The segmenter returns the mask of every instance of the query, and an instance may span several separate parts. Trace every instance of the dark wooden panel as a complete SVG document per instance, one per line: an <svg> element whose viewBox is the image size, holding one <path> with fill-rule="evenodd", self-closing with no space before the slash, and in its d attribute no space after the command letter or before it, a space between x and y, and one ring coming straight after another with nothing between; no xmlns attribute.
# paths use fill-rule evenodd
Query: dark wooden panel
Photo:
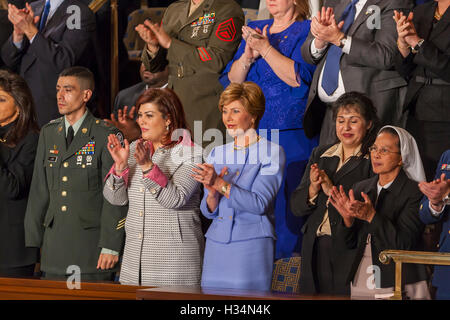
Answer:
<svg viewBox="0 0 450 320"><path fill-rule="evenodd" d="M65 281L54 281L35 279L0 278L0 299L5 300L11 299L30 300L38 299L41 300L104 300L136 300L136 290L149 287L131 286L122 285L115 283L89 283L85 282L81 283L81 288L72 290L68 289Z"/></svg>
<svg viewBox="0 0 450 320"><path fill-rule="evenodd" d="M351 297L345 296L306 295L274 293L270 292L243 290L225 289L203 288L197 287L162 287L158 288L137 289L137 299L160 300L349 300Z"/></svg>

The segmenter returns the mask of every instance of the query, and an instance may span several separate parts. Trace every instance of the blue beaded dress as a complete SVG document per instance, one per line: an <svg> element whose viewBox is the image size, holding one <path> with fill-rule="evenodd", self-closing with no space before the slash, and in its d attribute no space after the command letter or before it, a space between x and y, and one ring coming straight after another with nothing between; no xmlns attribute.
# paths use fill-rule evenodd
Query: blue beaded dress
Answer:
<svg viewBox="0 0 450 320"><path fill-rule="evenodd" d="M301 47L306 39L310 29L310 20L297 21L282 32L271 34L269 30L274 19L249 22L248 27L262 29L268 24L267 32L270 44L279 52L294 61L295 71L299 87L291 87L279 78L265 60L260 57L250 67L246 80L254 82L260 86L265 96L266 102L265 113L259 124L259 133L283 147L286 153L286 165L283 182L277 197L275 207L275 227L277 239L275 259L289 257L301 251L301 229L303 222L302 218L295 217L289 209L289 198L291 193L299 184L311 152L313 148L317 146L318 138L309 139L305 136L302 123L310 85L316 67L305 62L301 55ZM230 84L228 74L233 63L240 58L244 52L246 43L243 39L233 59L229 62L219 80L225 88Z"/></svg>

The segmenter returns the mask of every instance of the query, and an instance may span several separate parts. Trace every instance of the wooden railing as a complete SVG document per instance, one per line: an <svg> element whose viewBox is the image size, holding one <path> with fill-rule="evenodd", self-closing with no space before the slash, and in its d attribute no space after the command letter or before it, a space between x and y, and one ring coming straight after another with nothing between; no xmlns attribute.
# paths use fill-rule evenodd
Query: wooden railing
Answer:
<svg viewBox="0 0 450 320"><path fill-rule="evenodd" d="M436 265L446 265L450 266L450 253L428 252L416 251L394 250L386 250L381 252L379 256L379 260L384 264L389 264L392 259L395 263L395 288L394 295L391 299L395 300L399 300L403 299L402 282L402 264L405 263L421 264Z"/></svg>
<svg viewBox="0 0 450 320"><path fill-rule="evenodd" d="M65 281L56 281L35 279L5 278L0 278L0 300L134 300L138 299L136 293L138 289L151 288L148 286L132 286L122 285L115 283L96 283L82 282L79 289L69 289Z"/></svg>
<svg viewBox="0 0 450 320"><path fill-rule="evenodd" d="M94 0L89 4L89 8L95 13L107 2L109 1L107 0Z"/></svg>

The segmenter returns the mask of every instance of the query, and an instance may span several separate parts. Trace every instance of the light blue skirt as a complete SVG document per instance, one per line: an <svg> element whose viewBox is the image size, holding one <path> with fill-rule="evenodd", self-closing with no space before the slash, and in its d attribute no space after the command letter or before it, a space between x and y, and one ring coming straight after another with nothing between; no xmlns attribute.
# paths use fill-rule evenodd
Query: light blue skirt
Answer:
<svg viewBox="0 0 450 320"><path fill-rule="evenodd" d="M231 242L227 244L219 243L207 238L205 250L201 283L202 287L221 288L227 288L249 290L261 290L266 291L270 290L271 286L274 252L274 242L272 238L261 238L248 240Z"/></svg>

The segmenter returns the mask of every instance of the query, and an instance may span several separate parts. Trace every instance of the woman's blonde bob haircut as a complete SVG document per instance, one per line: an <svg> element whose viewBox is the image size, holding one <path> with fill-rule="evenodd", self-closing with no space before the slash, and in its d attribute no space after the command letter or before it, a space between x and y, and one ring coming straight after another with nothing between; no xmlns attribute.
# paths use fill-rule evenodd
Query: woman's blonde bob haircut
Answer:
<svg viewBox="0 0 450 320"><path fill-rule="evenodd" d="M243 82L242 84L236 83L231 83L223 92L220 97L219 104L219 109L222 113L224 106L238 100L241 102L244 108L251 116L255 118L254 129L258 129L259 122L263 116L265 111L265 98L263 93L260 87L256 83L252 82Z"/></svg>

